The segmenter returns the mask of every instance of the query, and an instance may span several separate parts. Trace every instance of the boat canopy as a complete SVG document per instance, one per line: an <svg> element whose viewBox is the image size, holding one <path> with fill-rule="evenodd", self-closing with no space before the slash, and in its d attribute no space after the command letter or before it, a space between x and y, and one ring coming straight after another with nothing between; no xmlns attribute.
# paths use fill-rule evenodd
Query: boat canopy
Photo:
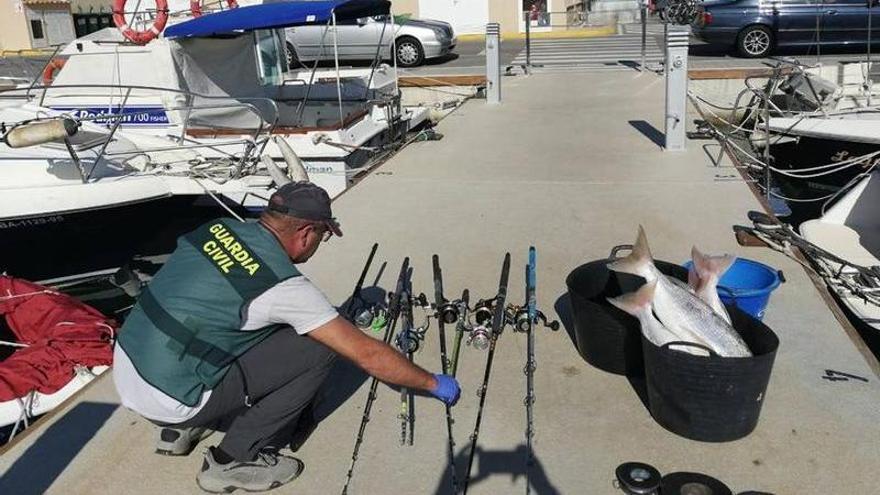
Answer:
<svg viewBox="0 0 880 495"><path fill-rule="evenodd" d="M335 13L336 20L348 20L371 16L388 14L390 10L390 0L317 0L315 1L287 1L249 6L226 10L197 18L168 27L164 32L165 39L233 35L248 31L267 29L275 29L301 25L326 24Z"/></svg>

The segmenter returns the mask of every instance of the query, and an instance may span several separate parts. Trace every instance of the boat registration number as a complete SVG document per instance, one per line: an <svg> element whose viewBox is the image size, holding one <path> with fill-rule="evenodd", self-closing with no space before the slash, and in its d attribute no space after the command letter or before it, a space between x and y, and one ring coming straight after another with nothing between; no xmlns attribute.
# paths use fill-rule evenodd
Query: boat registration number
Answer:
<svg viewBox="0 0 880 495"><path fill-rule="evenodd" d="M53 215L55 216L42 217L18 220L5 220L7 221L0 220L0 229L9 229L27 227L56 224L66 221L62 215Z"/></svg>

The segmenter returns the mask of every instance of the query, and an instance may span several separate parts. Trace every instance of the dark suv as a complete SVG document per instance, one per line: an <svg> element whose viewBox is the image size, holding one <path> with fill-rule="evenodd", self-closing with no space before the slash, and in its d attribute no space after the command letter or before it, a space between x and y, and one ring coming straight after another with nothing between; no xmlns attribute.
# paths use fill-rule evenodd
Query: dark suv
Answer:
<svg viewBox="0 0 880 495"><path fill-rule="evenodd" d="M734 46L740 54L746 57L766 57L777 46L805 46L820 43L826 45L867 44L869 33L869 14L880 14L877 0L709 0L704 3L704 12L693 25L695 36L708 43ZM880 15L873 15L873 27L880 31ZM873 7L869 9L867 1L872 1Z"/></svg>

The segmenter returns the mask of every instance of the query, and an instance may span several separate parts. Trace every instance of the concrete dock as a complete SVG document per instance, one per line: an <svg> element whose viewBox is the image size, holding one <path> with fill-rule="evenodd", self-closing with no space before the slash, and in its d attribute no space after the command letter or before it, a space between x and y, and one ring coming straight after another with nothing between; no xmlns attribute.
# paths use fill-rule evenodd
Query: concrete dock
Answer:
<svg viewBox="0 0 880 495"><path fill-rule="evenodd" d="M764 249L738 247L730 229L760 204L733 169L713 168L700 142L690 142L688 152L664 153L658 145L663 124L663 79L652 74L616 73L542 74L504 79L502 106L472 100L439 124L443 141L415 143L334 202L346 235L323 246L303 270L336 302L342 303L349 295L373 241L381 244L370 282L382 261L389 263L377 286L391 288L404 255L412 258L414 290L431 294L431 254L439 253L449 297L469 287L473 298L494 296L504 252L513 253L509 300L523 300L523 270L529 245L538 247L538 306L570 326L564 277L579 264L606 257L613 246L633 242L638 224L646 228L655 257L679 263L688 258L693 243L706 252L731 252L782 268L788 280L773 295L765 321L778 334L781 343L757 430L743 440L719 444L690 441L664 430L652 418L627 379L600 371L582 360L565 330L538 333L535 414L537 463L532 472L533 494L614 494L614 468L626 461L650 462L664 473L683 471L706 473L726 483L735 493L753 491L781 494L876 493L876 469L880 464L880 385L866 357L856 348L799 264ZM199 494L195 479L205 447L216 443L218 434L205 440L188 458L154 456L155 426L120 407L109 372L75 401L5 451L0 458L0 494ZM440 402L417 397L415 446L399 447L399 393L381 385L351 488L355 494L449 494L444 412ZM508 331L499 340L471 487L472 494L524 493L525 337ZM323 410L334 409L297 455L307 464L301 478L274 493L329 495L342 489L366 394L365 378L345 365L333 376ZM486 353L465 347L459 372L464 394L454 410L459 478L463 475ZM436 327L432 327L416 362L435 372L440 366ZM861 376L870 381L829 381L822 379L826 368Z"/></svg>

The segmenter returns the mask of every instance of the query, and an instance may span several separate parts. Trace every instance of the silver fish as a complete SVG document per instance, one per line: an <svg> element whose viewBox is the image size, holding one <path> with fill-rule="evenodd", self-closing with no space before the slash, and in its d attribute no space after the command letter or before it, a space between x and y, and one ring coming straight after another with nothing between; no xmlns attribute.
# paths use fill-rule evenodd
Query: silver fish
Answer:
<svg viewBox="0 0 880 495"><path fill-rule="evenodd" d="M731 255L709 256L701 253L695 245L692 249L692 268L689 272L689 285L697 296L705 302L720 316L729 324L733 324L730 315L718 295L717 286L720 279L735 261L736 257Z"/></svg>
<svg viewBox="0 0 880 495"><path fill-rule="evenodd" d="M642 276L648 283L656 282L653 304L654 312L666 328L681 340L706 346L722 357L743 357L752 355L745 343L736 331L708 305L688 290L672 282L659 271L654 264L644 229L640 226L637 240L630 255L608 265L610 270Z"/></svg>
<svg viewBox="0 0 880 495"><path fill-rule="evenodd" d="M657 283L656 281L643 285L638 291L622 295L616 298L607 298L609 303L635 317L639 320L642 332L648 340L658 347L678 339L674 334L664 327L660 321L654 316L652 303Z"/></svg>

